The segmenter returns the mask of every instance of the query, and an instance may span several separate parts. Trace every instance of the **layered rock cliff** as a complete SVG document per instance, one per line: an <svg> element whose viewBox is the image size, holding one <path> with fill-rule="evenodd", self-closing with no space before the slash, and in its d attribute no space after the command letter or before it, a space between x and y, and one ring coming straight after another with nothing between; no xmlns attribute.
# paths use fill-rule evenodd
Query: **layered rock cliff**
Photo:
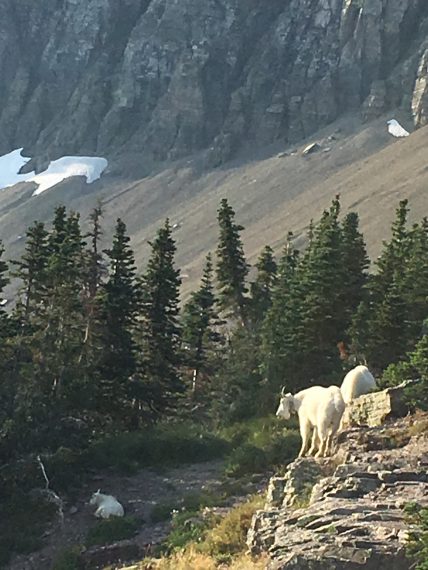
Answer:
<svg viewBox="0 0 428 570"><path fill-rule="evenodd" d="M136 153L146 165L206 149L207 165L216 165L230 157L246 140L264 144L279 139L292 142L310 134L349 109L360 109L366 119L398 106L411 115L416 126L428 123L428 3L424 0L288 0L122 0L2 0L0 8L0 154L23 145L36 156L39 167L62 154L93 153L111 156L123 153Z"/></svg>
<svg viewBox="0 0 428 570"><path fill-rule="evenodd" d="M406 504L416 503L426 508L428 504L428 456L427 419L423 417L393 421L383 426L368 428L354 428L343 433L338 454L330 460L298 459L288 466L285 476L271 478L265 509L257 513L253 520L247 543L252 553L268 552L271 559L268 570L355 570L362 568L373 570L388 568L392 570L409 570L415 566L407 553L410 523L405 512Z"/></svg>

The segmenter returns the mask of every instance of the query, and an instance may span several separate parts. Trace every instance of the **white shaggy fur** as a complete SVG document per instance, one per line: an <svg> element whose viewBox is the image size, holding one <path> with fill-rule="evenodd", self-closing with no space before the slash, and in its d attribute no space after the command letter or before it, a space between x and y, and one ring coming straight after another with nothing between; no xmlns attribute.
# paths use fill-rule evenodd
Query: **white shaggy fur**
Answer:
<svg viewBox="0 0 428 570"><path fill-rule="evenodd" d="M367 367L363 365L358 365L347 373L340 388L345 405L362 395L377 389L376 381Z"/></svg>
<svg viewBox="0 0 428 570"><path fill-rule="evenodd" d="M308 447L312 430L312 443L307 455L312 455L318 445L318 450L314 457L323 457L332 452L333 439L338 430L345 406L340 389L336 386L331 386L327 388L319 386L314 386L299 392L293 396L291 393L285 394L282 390L280 403L276 413L277 417L288 419L293 412L298 413L302 445L298 457L304 456Z"/></svg>
<svg viewBox="0 0 428 570"><path fill-rule="evenodd" d="M97 505L98 507L94 514L96 517L106 519L113 516L122 517L124 516L124 510L122 506L114 496L102 494L99 489L97 492L93 494L90 500L90 505Z"/></svg>

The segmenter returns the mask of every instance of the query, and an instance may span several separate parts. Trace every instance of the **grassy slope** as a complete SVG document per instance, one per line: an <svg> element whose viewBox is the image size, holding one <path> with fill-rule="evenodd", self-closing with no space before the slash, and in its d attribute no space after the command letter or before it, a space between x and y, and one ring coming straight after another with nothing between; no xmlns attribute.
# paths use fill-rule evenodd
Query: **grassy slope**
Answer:
<svg viewBox="0 0 428 570"><path fill-rule="evenodd" d="M111 173L99 182L87 187L80 178L64 183L36 198L27 199L31 192L29 188L14 188L0 193L0 239L4 240L9 256L17 255L23 242L16 239L34 219L49 219L56 204L62 202L82 212L83 220L100 196L105 201L105 231L109 238L116 218L120 215L127 222L139 265L143 267L149 241L166 216L182 224L174 234L178 243L177 263L183 270L183 294L187 294L198 282L203 258L208 250L215 248L217 238L216 209L221 198L227 196L237 212L238 221L246 228L243 236L249 261L253 262L264 245L269 243L278 250L282 246L287 231L292 230L302 244L310 218L317 219L336 193L341 193L343 210L356 209L360 214L371 258L378 256L382 240L388 237L389 229L398 200L404 197L410 197L413 219L428 213L428 167L426 161L426 151L428 143L428 127L419 130L404 140L392 139L385 130L385 118L362 126L357 119L348 117L327 128L299 146L299 151L309 142L317 140L332 148L329 152L304 157L299 154L278 159L277 154L285 148L279 144L256 152L247 152L246 156L209 172L202 170L199 157L172 165L160 172L141 180L126 180ZM342 129L332 142L325 139L338 128Z"/></svg>

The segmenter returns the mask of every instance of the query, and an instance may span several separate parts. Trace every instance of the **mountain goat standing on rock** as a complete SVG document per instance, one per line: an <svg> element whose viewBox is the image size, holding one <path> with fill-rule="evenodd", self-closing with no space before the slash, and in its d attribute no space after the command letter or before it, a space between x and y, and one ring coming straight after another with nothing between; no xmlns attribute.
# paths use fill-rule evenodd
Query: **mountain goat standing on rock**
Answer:
<svg viewBox="0 0 428 570"><path fill-rule="evenodd" d="M281 393L281 400L275 416L289 419L293 412L298 413L302 445L299 454L299 458L304 456L310 440L311 431L313 430L312 443L307 455L312 455L319 441L318 450L315 457L323 457L332 452L333 439L338 430L345 407L340 389L336 386L331 386L327 388L319 386L314 386L298 392L294 396L290 393L284 395L284 388Z"/></svg>
<svg viewBox="0 0 428 570"><path fill-rule="evenodd" d="M345 404L349 403L353 400L364 394L371 392L377 388L376 382L373 376L367 367L363 365L358 365L347 373L340 387Z"/></svg>
<svg viewBox="0 0 428 570"><path fill-rule="evenodd" d="M114 496L102 494L99 489L96 493L93 494L90 500L89 505L97 505L98 507L94 514L96 517L106 519L110 517L124 517L124 510L122 506Z"/></svg>

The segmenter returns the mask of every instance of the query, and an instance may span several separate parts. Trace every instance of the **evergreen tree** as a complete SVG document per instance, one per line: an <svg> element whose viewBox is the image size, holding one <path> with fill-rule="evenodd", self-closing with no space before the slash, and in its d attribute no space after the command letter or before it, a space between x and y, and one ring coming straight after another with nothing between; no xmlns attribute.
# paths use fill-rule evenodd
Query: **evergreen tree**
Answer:
<svg viewBox="0 0 428 570"><path fill-rule="evenodd" d="M86 324L82 350L79 359L84 360L91 369L91 374L94 374L93 365L99 359L101 349L100 336L101 332L102 292L103 281L107 274L107 270L105 266L102 254L100 250L100 241L102 233L100 221L102 214L102 208L98 206L90 213L91 229L85 238L89 238L90 247L85 252L83 303Z"/></svg>
<svg viewBox="0 0 428 570"><path fill-rule="evenodd" d="M184 387L180 375L181 353L180 355L181 331L178 321L179 311L179 288L181 283L180 272L174 268L175 244L168 219L165 224L158 232L155 240L151 245L152 250L146 271L142 279L142 305L139 332L142 355L138 378L134 386L134 393L140 409L147 407L152 417L156 418L174 408L177 403L177 394L183 391Z"/></svg>
<svg viewBox="0 0 428 570"><path fill-rule="evenodd" d="M339 198L336 197L330 209L324 212L320 222L315 229L312 245L304 257L296 275L298 281L294 302L300 306L300 322L296 330L297 350L303 358L298 370L307 378L318 383L325 381L330 382L329 376L340 367L337 350L337 343L344 338L347 322L346 308L343 303L344 296L345 271L342 246L342 233L338 218L340 210Z"/></svg>
<svg viewBox="0 0 428 570"><path fill-rule="evenodd" d="M4 248L3 244L0 241L0 301L3 300L2 295L3 290L9 282L9 279L7 275L8 267L7 263L3 260ZM7 315L2 305L0 305L0 347L8 332L8 320Z"/></svg>
<svg viewBox="0 0 428 570"><path fill-rule="evenodd" d="M272 247L266 246L263 250L256 265L257 273L255 282L251 283L251 318L254 324L260 324L263 320L272 303L272 292L275 282L277 270L277 265L274 257Z"/></svg>
<svg viewBox="0 0 428 570"><path fill-rule="evenodd" d="M425 221L421 226L416 224L410 231L406 228L408 212L407 200L403 200L399 204L392 227L392 236L390 242L385 242L383 251L376 263L378 270L367 282L365 298L357 311L351 327L351 335L355 349L364 353L370 366L375 370L381 370L390 364L401 360L414 346L419 336L426 308L426 292L428 284L428 272L426 261L428 251L427 228Z"/></svg>
<svg viewBox="0 0 428 570"><path fill-rule="evenodd" d="M212 414L217 423L221 424L233 422L268 413L272 411L272 397L264 388L261 366L260 341L259 335L255 334L253 330L245 327L237 327L232 333L225 357L215 379L212 402Z"/></svg>
<svg viewBox="0 0 428 570"><path fill-rule="evenodd" d="M136 369L136 347L133 335L135 331L139 309L140 297L139 287L136 278L136 270L133 252L129 244L130 240L126 232L126 225L119 217L117 221L111 249L104 251L110 263L110 269L108 281L102 286L100 311L103 327L101 335L102 349L102 356L99 368L99 373L101 380L99 390L100 409L115 418L123 419L126 414L131 395L131 384L130 380Z"/></svg>
<svg viewBox="0 0 428 570"><path fill-rule="evenodd" d="M272 293L272 304L263 323L261 335L263 366L266 379L266 390L272 394L270 402L273 405L279 391L284 382L287 381L290 390L295 387L290 375L294 367L294 359L296 355L295 336L300 320L300 306L293 301L296 286L295 275L298 264L299 256L298 252L292 245L293 236L290 231L287 236L287 242L278 266L277 278Z"/></svg>
<svg viewBox="0 0 428 570"><path fill-rule="evenodd" d="M219 300L221 309L230 311L231 315L241 320L242 324L246 324L246 295L247 291L245 280L248 273L248 266L245 260L242 242L240 236L243 227L235 223L235 212L224 197L221 202L218 212L218 221L220 229L220 236L217 251L217 265L216 272L219 290Z"/></svg>
<svg viewBox="0 0 428 570"><path fill-rule="evenodd" d="M367 270L369 266L369 261L363 236L359 230L359 219L358 214L354 212L349 212L345 218L342 227L342 240L344 271L344 281L342 289L343 295L342 303L344 307L345 315L345 320L348 327L351 322L352 317L363 299L363 295L364 287L367 281Z"/></svg>
<svg viewBox="0 0 428 570"><path fill-rule="evenodd" d="M14 364L10 346L10 336L11 332L10 323L7 314L2 305L0 305L0 452L3 460L5 463L11 450L7 448L6 442L10 431L14 421L13 419L15 411L15 399L17 390L15 374L13 374L13 370ZM4 247L0 241L0 301L3 300L3 289L10 282L7 275L8 265L3 259Z"/></svg>
<svg viewBox="0 0 428 570"><path fill-rule="evenodd" d="M72 212L68 217L64 206L56 208L52 230L48 236L47 248L46 283L43 300L41 304L39 330L34 339L36 343L35 349L38 354L36 367L41 381L45 386L45 394L57 399L61 399L64 406L70 405L69 397L74 400L74 404L80 406L82 403L72 386L74 378L79 375L76 371L83 335L83 311L81 297L83 281L83 249L85 244L81 234L79 215Z"/></svg>
<svg viewBox="0 0 428 570"><path fill-rule="evenodd" d="M25 246L25 250L20 260L12 263L17 267L13 275L22 281L21 293L21 297L17 305L17 310L23 325L36 324L36 317L40 314L41 306L46 297L46 287L48 256L49 255L47 241L48 234L43 223L39 222L35 222L26 232L27 239Z"/></svg>
<svg viewBox="0 0 428 570"><path fill-rule="evenodd" d="M412 348L415 342L419 337L421 333L422 324L427 313L428 299L428 219L424 218L420 224L414 224L410 234L410 249L408 259L402 279L402 292L407 308L407 313L406 318L409 342L408 346Z"/></svg>
<svg viewBox="0 0 428 570"><path fill-rule="evenodd" d="M218 331L220 321L216 311L216 301L213 290L213 267L211 254L208 254L200 288L195 292L191 294L191 298L185 306L183 312L183 339L186 355L185 361L187 365L193 368L193 391L197 391L200 373L213 374L214 361L220 350L223 343L223 337Z"/></svg>

